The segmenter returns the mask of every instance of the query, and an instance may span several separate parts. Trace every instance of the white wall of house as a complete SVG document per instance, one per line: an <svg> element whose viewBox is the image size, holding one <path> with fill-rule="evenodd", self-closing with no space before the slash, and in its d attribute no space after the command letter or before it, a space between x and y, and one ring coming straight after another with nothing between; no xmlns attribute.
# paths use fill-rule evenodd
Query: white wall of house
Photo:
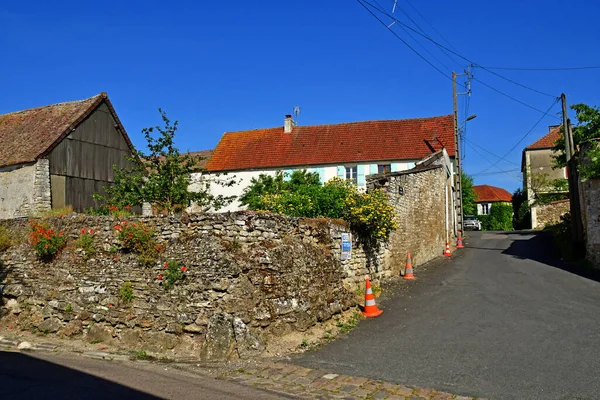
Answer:
<svg viewBox="0 0 600 400"><path fill-rule="evenodd" d="M7 219L19 217L30 216L43 211L49 210L51 205L49 166L48 160L41 159L34 163L23 164L0 168L0 219Z"/></svg>
<svg viewBox="0 0 600 400"><path fill-rule="evenodd" d="M288 168L235 171L230 172L225 175L213 173L197 174L192 174L192 182L190 186L190 190L198 190L202 187L204 179L217 180L222 180L233 179L237 182L231 186L223 186L215 183L211 183L211 191L214 195L233 196L240 197L251 183L252 178L257 178L262 174L274 176L279 169L289 174L295 170L300 170L305 169L310 172L318 173L320 177L321 182L326 182L337 176L344 178L349 174L351 178L356 179L357 185L362 190L366 189L365 176L378 173L380 167L390 168L388 172L394 172L407 170L413 168L418 160L396 160L394 161L381 161L370 163L349 163L337 165L318 165ZM244 209L237 199L228 206L219 210L220 212L233 211ZM193 212L202 211L195 206L191 206L188 211Z"/></svg>

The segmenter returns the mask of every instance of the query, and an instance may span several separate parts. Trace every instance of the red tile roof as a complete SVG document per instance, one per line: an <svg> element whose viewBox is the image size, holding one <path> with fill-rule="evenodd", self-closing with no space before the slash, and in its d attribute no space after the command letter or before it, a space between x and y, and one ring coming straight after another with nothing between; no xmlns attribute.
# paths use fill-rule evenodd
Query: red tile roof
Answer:
<svg viewBox="0 0 600 400"><path fill-rule="evenodd" d="M328 125L306 126L295 126L292 133L285 134L282 127L225 133L207 165L208 171L220 171L343 163L409 159L420 159L444 147L452 158L455 154L453 131L453 115L436 117L398 120L369 121Z"/></svg>
<svg viewBox="0 0 600 400"><path fill-rule="evenodd" d="M75 127L94 111L98 105L104 101L112 112L115 119L129 146L134 149L109 100L107 94L103 93L83 100L56 104L0 115L0 167L31 162L45 155L65 137Z"/></svg>
<svg viewBox="0 0 600 400"><path fill-rule="evenodd" d="M561 135L561 126L557 126L551 128L550 132L535 142L525 148L527 150L546 149L554 147L554 144L556 140L560 139Z"/></svg>
<svg viewBox="0 0 600 400"><path fill-rule="evenodd" d="M512 194L505 190L505 189L488 185L475 185L473 187L476 197L475 203L486 202L512 202Z"/></svg>
<svg viewBox="0 0 600 400"><path fill-rule="evenodd" d="M210 149L212 150L202 150L193 152L185 153L193 157L196 157L201 158L197 164L196 163L195 167L200 168L206 168L206 166L211 157L214 152L214 150Z"/></svg>

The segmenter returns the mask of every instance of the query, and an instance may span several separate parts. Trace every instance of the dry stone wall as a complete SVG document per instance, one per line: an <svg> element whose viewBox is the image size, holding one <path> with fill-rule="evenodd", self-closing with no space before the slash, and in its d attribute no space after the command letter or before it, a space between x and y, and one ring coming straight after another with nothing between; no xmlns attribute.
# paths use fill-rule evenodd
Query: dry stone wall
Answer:
<svg viewBox="0 0 600 400"><path fill-rule="evenodd" d="M586 251L587 257L593 264L596 268L600 268L600 178L594 178L580 183L580 199L581 203L582 219L586 244Z"/></svg>
<svg viewBox="0 0 600 400"><path fill-rule="evenodd" d="M385 251L367 257L355 241L352 260L340 261L341 234L349 231L344 224L328 220L301 219L249 212L222 214L185 215L180 217L154 217L129 219L130 223L142 223L155 229L158 242L164 249L155 265L142 267L134 254L120 252L115 227L120 221L112 217L70 216L48 220L55 229L69 238L69 244L52 263L40 262L27 242L28 220L1 221L21 243L0 254L0 278L3 302L2 322L22 329L67 336L80 336L91 342L103 341L129 349L160 353L171 352L192 352L208 359L247 357L261 353L273 335L281 336L294 331L301 332L354 304L356 289L364 284L364 275L370 273L376 278L390 274L380 261ZM167 291L158 276L165 273L164 262L174 259L187 267L184 278ZM83 231L91 230L97 252L89 257L74 244ZM133 299L129 300L120 293L129 281L133 290Z"/></svg>
<svg viewBox="0 0 600 400"><path fill-rule="evenodd" d="M542 228L548 225L553 225L561 222L561 218L565 215L570 212L570 204L568 199L553 202L546 204L542 204L534 206L536 214L536 219L537 223L536 227Z"/></svg>
<svg viewBox="0 0 600 400"><path fill-rule="evenodd" d="M0 219L7 219L24 216L31 215L49 210L51 206L51 194L49 168L49 161L45 159L41 159L34 163L0 168Z"/></svg>

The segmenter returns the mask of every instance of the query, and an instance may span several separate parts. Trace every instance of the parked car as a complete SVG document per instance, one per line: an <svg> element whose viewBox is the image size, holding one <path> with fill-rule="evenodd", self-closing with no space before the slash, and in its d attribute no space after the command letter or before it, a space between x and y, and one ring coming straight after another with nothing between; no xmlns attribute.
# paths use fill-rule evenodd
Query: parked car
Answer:
<svg viewBox="0 0 600 400"><path fill-rule="evenodd" d="M466 215L464 219L463 225L465 230L476 230L480 231L482 228L481 222L478 220L476 216L470 215Z"/></svg>

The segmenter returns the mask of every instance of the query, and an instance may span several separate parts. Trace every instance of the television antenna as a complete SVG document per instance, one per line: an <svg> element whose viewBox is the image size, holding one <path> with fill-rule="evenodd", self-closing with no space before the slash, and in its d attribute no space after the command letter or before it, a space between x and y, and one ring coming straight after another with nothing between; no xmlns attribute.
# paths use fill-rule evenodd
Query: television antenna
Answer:
<svg viewBox="0 0 600 400"><path fill-rule="evenodd" d="M293 110L293 115L294 113L295 117L296 124L298 124L300 112L301 111L299 106L295 106Z"/></svg>

